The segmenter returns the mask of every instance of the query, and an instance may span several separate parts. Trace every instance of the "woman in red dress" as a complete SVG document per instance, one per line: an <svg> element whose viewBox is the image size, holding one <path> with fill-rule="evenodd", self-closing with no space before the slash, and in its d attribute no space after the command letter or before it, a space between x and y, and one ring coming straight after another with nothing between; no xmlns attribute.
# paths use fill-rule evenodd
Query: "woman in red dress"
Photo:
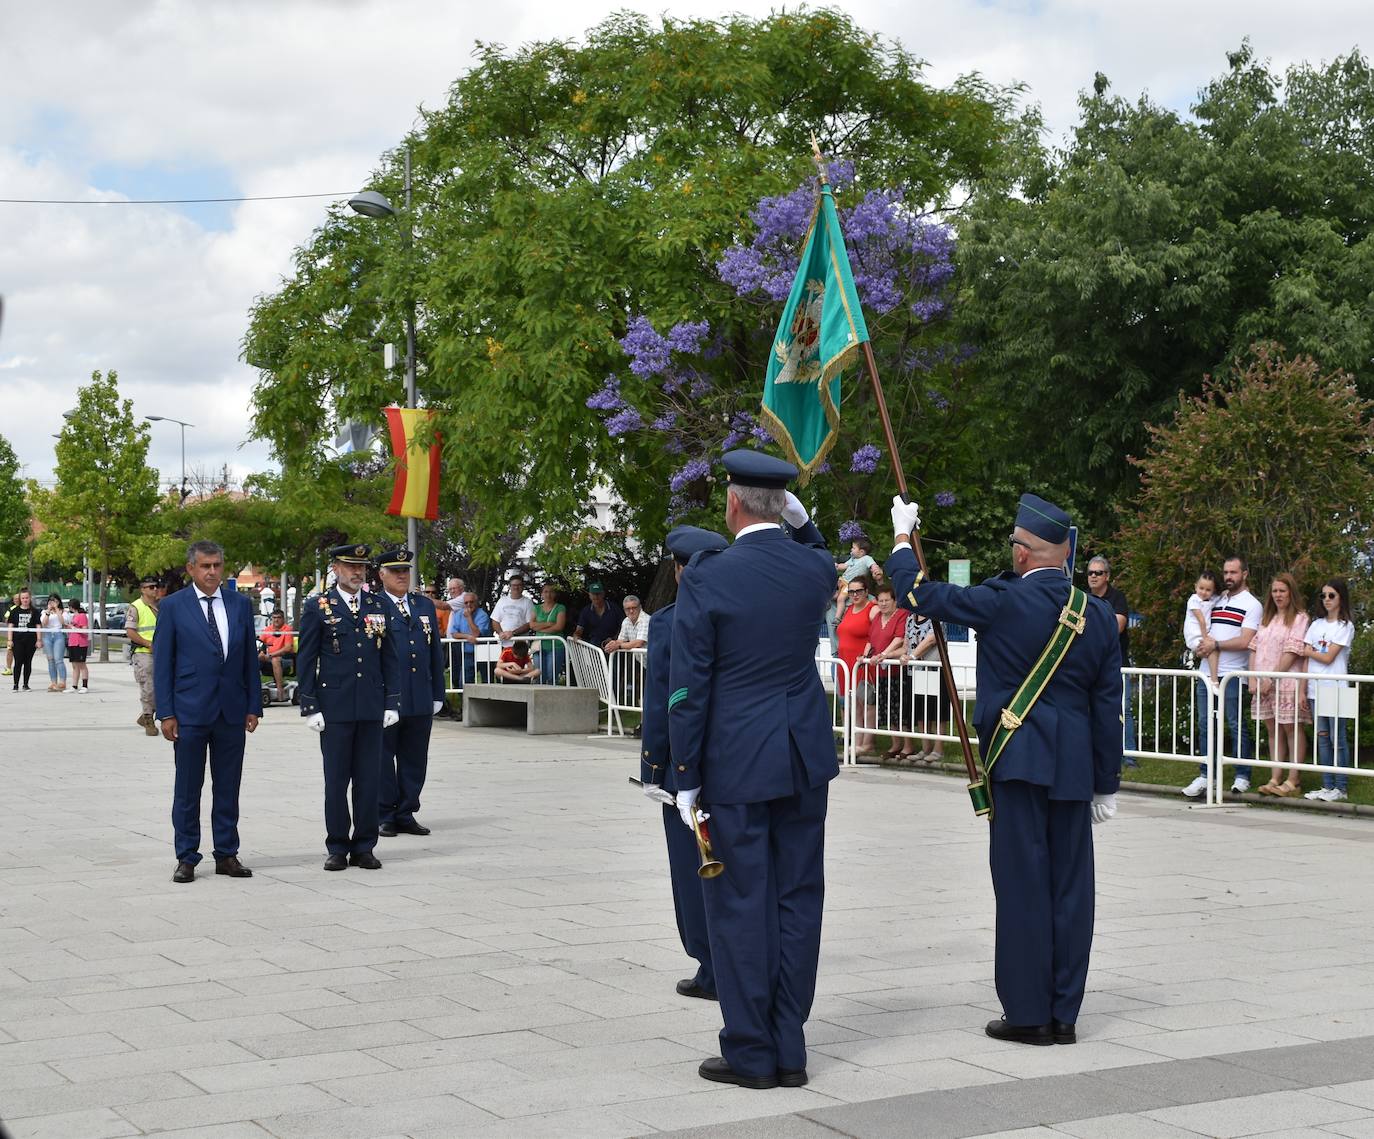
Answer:
<svg viewBox="0 0 1374 1139"><path fill-rule="evenodd" d="M855 682L855 712L857 728L871 728L873 721L875 695L871 677L866 682L857 662L867 652L870 627L878 609L871 596L872 588L871 581L865 573L847 584L847 606L837 628L839 658L847 667L848 674ZM856 732L854 747L857 755L876 755L872 732ZM844 697L846 690L846 670L841 670L837 678L837 692Z"/></svg>

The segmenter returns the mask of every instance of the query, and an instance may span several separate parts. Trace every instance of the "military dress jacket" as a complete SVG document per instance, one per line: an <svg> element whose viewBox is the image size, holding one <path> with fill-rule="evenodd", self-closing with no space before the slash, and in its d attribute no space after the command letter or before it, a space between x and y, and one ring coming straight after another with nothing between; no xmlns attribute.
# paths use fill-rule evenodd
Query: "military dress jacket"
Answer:
<svg viewBox="0 0 1374 1139"><path fill-rule="evenodd" d="M818 632L838 580L833 560L815 526L809 524L793 536L779 526L744 534L724 551L698 553L683 573L674 614L668 696L671 761L678 789L702 788L702 803L750 803L782 798L803 790L794 774L793 756L800 761L806 786L816 788L839 774L829 704L815 663Z"/></svg>
<svg viewBox="0 0 1374 1139"><path fill-rule="evenodd" d="M662 607L650 617L646 661L641 736L642 748L640 777L643 782L656 784L675 794L678 788L676 775L671 766L668 718L669 679L675 607L675 602Z"/></svg>
<svg viewBox="0 0 1374 1139"><path fill-rule="evenodd" d="M384 602L370 591L359 592L359 609L356 617L335 587L306 601L302 614L297 655L298 691L302 716L323 713L326 722L381 720L386 710L400 711L400 659L395 637L390 635L389 613Z"/></svg>
<svg viewBox="0 0 1374 1139"><path fill-rule="evenodd" d="M1053 678L997 759L991 777L993 781L1018 780L1049 788L1052 799L1083 801L1118 790L1123 756L1121 667L1118 631L1114 612L1105 601L1089 595L1084 632L1075 638ZM977 697L973 716L981 750L985 754L1003 712L1042 653L1069 598L1070 582L1060 570L1048 568L1021 577L1008 573L968 588L926 579L915 585L918 566L912 549L897 549L885 565L900 604L923 615L977 629Z"/></svg>
<svg viewBox="0 0 1374 1139"><path fill-rule="evenodd" d="M400 715L405 716L432 716L434 702L445 700L445 656L436 608L432 600L410 591L405 597L409 616L405 616L389 594L381 595L390 617L390 635L394 640L400 657Z"/></svg>

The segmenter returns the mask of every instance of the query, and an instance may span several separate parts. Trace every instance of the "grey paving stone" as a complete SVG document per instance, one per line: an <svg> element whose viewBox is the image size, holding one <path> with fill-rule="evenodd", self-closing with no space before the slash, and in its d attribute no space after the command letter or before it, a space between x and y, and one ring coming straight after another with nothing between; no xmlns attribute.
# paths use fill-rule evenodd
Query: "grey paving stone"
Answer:
<svg viewBox="0 0 1374 1139"><path fill-rule="evenodd" d="M1302 1126L1316 1126L1357 1119L1368 1114L1364 1109L1339 1103L1300 1091L1283 1091L1211 1103L1199 1103L1160 1109L1145 1113L1151 1118L1222 1139L1251 1135Z"/></svg>
<svg viewBox="0 0 1374 1139"><path fill-rule="evenodd" d="M271 1114L259 1111L256 1121L271 1135L281 1139L379 1139L384 1136L404 1136L426 1127L433 1127L450 1136L464 1136L473 1128L494 1120L491 1115L452 1095L440 1095L418 1100L371 1107L342 1107ZM268 1105L271 1111L278 1105Z"/></svg>
<svg viewBox="0 0 1374 1139"><path fill-rule="evenodd" d="M1116 1084L1152 1093L1163 1101L1182 1104L1229 1099L1240 1096L1261 1094L1276 1090L1290 1090L1301 1086L1299 1082L1274 1073L1228 1063L1216 1058L1203 1057L1183 1062L1166 1062L1113 1069L1097 1073L1096 1078L1105 1083Z"/></svg>
<svg viewBox="0 0 1374 1139"><path fill-rule="evenodd" d="M109 1108L96 1108L82 1111L54 1113L32 1118L8 1117L7 1122L14 1139L73 1139L79 1135L82 1139L112 1139L139 1134L139 1130L126 1119Z"/></svg>

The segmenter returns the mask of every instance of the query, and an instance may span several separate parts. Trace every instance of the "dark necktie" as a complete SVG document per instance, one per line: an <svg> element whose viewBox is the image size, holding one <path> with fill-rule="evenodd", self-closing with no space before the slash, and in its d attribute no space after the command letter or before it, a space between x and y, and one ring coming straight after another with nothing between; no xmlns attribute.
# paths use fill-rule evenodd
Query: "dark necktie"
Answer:
<svg viewBox="0 0 1374 1139"><path fill-rule="evenodd" d="M215 599L213 595L202 598L207 607L207 618L211 637L222 659L224 655L223 644L214 612L213 605Z"/></svg>

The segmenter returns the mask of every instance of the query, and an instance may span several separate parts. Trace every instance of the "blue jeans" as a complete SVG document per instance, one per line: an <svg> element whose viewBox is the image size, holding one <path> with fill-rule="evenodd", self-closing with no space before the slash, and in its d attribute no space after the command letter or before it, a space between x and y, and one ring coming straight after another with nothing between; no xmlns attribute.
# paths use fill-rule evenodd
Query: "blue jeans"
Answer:
<svg viewBox="0 0 1374 1139"><path fill-rule="evenodd" d="M556 683L557 674L565 669L566 651L561 642L545 642L541 647L539 655L540 677L540 684L550 685Z"/></svg>
<svg viewBox="0 0 1374 1139"><path fill-rule="evenodd" d="M1238 758L1248 760L1253 759L1253 745L1249 721L1242 711L1242 693L1245 685L1238 681L1231 681L1224 686L1224 716L1226 732L1231 738L1239 740ZM1197 693L1195 713L1198 724L1198 737L1202 743L1203 755L1207 754L1210 741L1210 727L1207 714L1207 685L1199 678L1195 683ZM1250 780L1252 771L1250 764L1236 764L1234 778ZM1207 767L1204 761L1199 768L1200 774L1207 774Z"/></svg>
<svg viewBox="0 0 1374 1139"><path fill-rule="evenodd" d="M1337 741L1335 767L1351 767L1349 739L1349 720L1338 717L1317 717L1315 726L1318 762L1324 765L1332 765L1332 735L1336 736ZM1346 791L1348 786L1348 776L1341 774L1322 772L1323 788Z"/></svg>
<svg viewBox="0 0 1374 1139"><path fill-rule="evenodd" d="M65 659L65 636L60 633L43 632L42 637L43 647L47 660L50 679L51 683L66 682L67 678Z"/></svg>

